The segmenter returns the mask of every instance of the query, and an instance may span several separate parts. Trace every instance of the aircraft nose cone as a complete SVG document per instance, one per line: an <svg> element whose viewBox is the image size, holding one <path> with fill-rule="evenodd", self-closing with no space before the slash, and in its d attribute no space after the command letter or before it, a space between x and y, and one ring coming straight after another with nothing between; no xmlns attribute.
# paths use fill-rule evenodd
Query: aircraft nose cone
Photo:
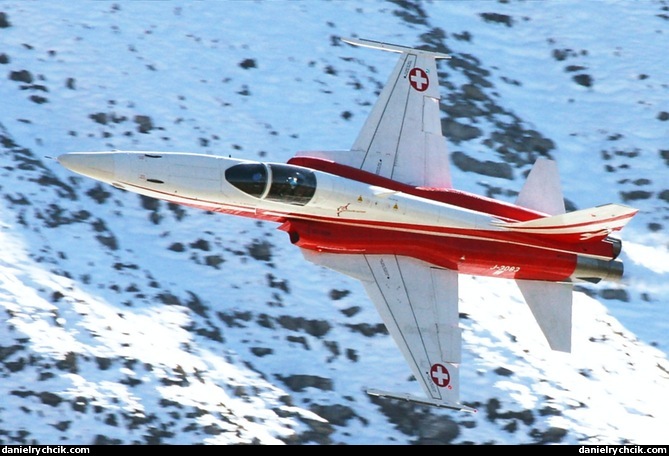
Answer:
<svg viewBox="0 0 669 456"><path fill-rule="evenodd" d="M103 152L75 152L63 154L57 157L57 161L66 168L76 173L81 174L99 180L109 182L114 179L115 169L114 154Z"/></svg>

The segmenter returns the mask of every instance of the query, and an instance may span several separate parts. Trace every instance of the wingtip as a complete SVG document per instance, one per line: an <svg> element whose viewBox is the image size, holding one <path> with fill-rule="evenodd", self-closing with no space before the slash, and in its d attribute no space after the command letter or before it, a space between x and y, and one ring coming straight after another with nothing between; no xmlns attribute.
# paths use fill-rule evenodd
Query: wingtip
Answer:
<svg viewBox="0 0 669 456"><path fill-rule="evenodd" d="M340 37L341 40L351 45L364 47L399 53L410 53L426 55L436 59L450 59L451 55L440 52L432 51L384 42L361 38L356 38Z"/></svg>
<svg viewBox="0 0 669 456"><path fill-rule="evenodd" d="M423 405L433 406L441 408L445 408L458 411L462 411L472 413L477 413L477 409L458 403L454 403L433 399L426 398L415 396L409 393L396 393L373 389L367 389L366 393L371 396L401 400L418 404Z"/></svg>

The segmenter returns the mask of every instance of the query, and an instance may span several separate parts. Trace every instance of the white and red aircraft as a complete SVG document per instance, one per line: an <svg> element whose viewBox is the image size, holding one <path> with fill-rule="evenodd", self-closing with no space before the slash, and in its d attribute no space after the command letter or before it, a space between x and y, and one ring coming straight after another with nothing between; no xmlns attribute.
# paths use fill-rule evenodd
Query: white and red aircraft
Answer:
<svg viewBox="0 0 669 456"><path fill-rule="evenodd" d="M638 210L614 203L566 213L556 163L544 158L538 159L513 205L452 188L446 144L441 129L437 59L450 58L444 54L362 39L343 39L350 44L400 53L400 58L352 148L347 151L300 152L286 163L269 163L200 154L137 151L76 152L60 155L57 160L69 170L132 192L201 209L276 222L309 261L360 279L427 397L368 389L370 394L460 410L474 411L459 401L459 366L461 362L461 333L458 309L458 273L515 279L551 349L570 352L573 283L581 281L619 280L622 276L621 241L609 234L622 229Z"/></svg>

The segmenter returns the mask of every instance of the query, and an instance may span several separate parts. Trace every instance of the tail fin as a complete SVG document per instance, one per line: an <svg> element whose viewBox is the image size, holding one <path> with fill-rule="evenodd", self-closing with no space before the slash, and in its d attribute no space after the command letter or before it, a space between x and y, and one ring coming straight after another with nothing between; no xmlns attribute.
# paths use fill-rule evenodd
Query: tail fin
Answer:
<svg viewBox="0 0 669 456"><path fill-rule="evenodd" d="M556 215L565 213L565 209L564 200L561 188L559 174L556 162L545 158L538 158L530 172L527 179L516 200L517 205L552 215Z"/></svg>
<svg viewBox="0 0 669 456"><path fill-rule="evenodd" d="M534 317L547 340L551 349L558 351L571 352L572 316L572 305L573 289L572 284L524 280L516 280L519 287Z"/></svg>

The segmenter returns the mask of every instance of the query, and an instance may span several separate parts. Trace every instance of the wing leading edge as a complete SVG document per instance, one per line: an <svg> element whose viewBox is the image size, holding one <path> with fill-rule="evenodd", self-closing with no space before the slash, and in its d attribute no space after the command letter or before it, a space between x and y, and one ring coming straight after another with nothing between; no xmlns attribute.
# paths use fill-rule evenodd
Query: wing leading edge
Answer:
<svg viewBox="0 0 669 456"><path fill-rule="evenodd" d="M308 260L353 277L361 281L390 333L428 398L424 398L402 393L393 393L373 389L366 391L371 395L389 397L458 410L475 411L459 402L459 367L461 360L461 331L459 327L458 298L458 272L433 267L426 263L412 258L392 255L371 255L329 254L302 249L304 256Z"/></svg>

